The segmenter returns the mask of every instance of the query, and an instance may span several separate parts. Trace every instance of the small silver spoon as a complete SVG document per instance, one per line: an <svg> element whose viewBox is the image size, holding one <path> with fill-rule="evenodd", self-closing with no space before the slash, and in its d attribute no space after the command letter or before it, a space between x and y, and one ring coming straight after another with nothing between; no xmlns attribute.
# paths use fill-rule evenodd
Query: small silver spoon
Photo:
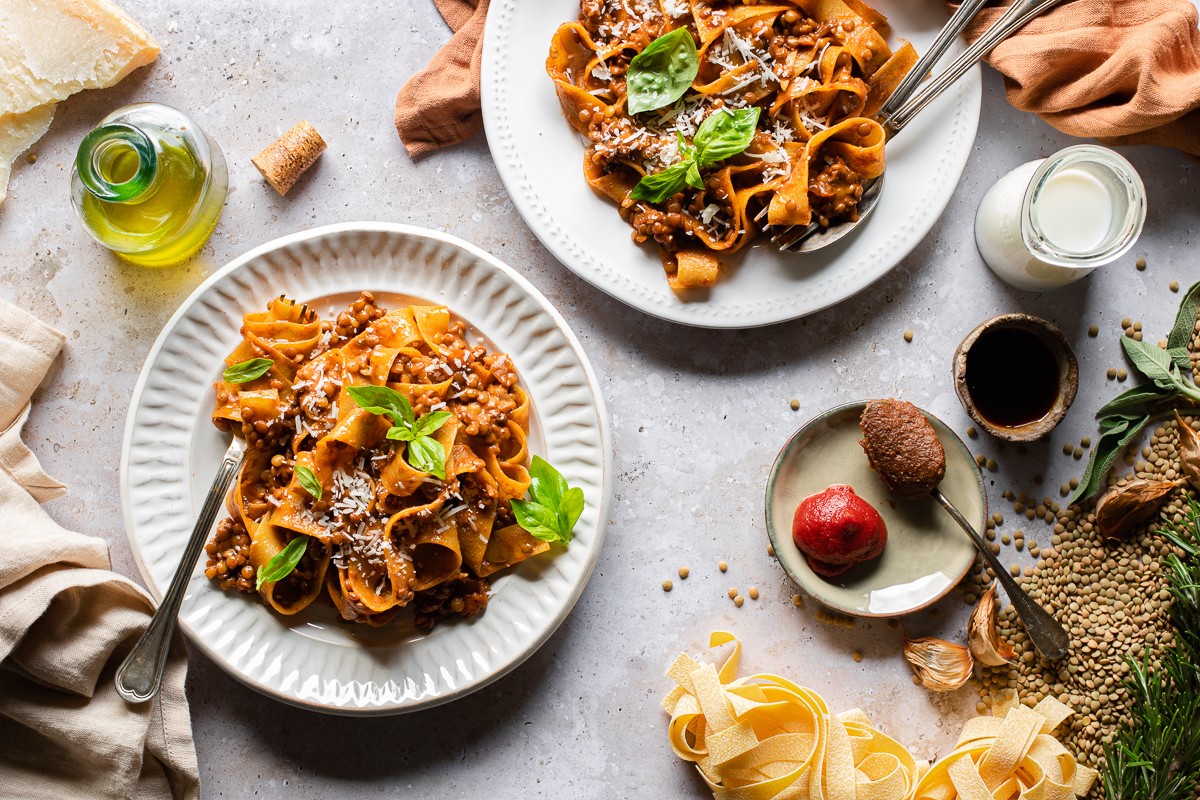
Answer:
<svg viewBox="0 0 1200 800"><path fill-rule="evenodd" d="M941 46L940 53L932 48L912 69L888 101L899 96L898 108L885 103L877 116L889 141L905 127L914 117L981 60L997 45L1015 33L1029 21L1064 0L1014 0L1005 13L993 26L940 74L932 79L914 97L906 97L919 83L934 61L941 57L949 43L966 25L982 3L975 0L964 0L933 46ZM774 234L771 239L784 252L812 252L828 246L853 232L871 215L878 203L884 181L884 174L864 182L856 220L822 228L816 221L804 227L790 226Z"/></svg>
<svg viewBox="0 0 1200 800"><path fill-rule="evenodd" d="M230 484L238 472L246 452L245 440L235 436L225 454L221 465L211 485L193 530L185 546L171 583L142 635L116 672L115 683L118 694L130 704L139 704L152 699L159 691L171 640L176 625L180 605L184 597L193 569L221 507Z"/></svg>

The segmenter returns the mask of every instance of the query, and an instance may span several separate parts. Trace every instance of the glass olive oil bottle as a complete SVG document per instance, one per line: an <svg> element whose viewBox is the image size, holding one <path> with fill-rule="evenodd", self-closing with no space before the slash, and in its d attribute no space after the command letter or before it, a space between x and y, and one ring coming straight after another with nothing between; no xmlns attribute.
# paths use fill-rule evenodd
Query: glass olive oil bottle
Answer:
<svg viewBox="0 0 1200 800"><path fill-rule="evenodd" d="M149 267L171 266L193 255L209 237L223 209L228 189L227 165L218 146L184 113L158 103L138 103L114 111L82 140L72 173L72 198L75 210L87 230L99 242L133 263Z"/></svg>

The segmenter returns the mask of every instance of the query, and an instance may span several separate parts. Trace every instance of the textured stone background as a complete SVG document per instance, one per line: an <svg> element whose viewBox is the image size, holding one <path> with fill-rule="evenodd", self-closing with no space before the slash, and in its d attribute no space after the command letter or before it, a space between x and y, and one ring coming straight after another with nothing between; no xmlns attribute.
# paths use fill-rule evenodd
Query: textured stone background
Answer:
<svg viewBox="0 0 1200 800"><path fill-rule="evenodd" d="M617 477L605 551L579 606L546 646L513 674L469 698L417 715L360 721L315 715L257 696L194 652L188 681L205 797L479 797L702 797L703 785L668 749L657 699L668 688L661 671L679 649L700 650L712 628L733 629L747 640L746 669L779 671L821 691L836 710L859 704L885 729L929 759L946 750L975 703L969 689L938 697L910 685L896 633L874 622L836 630L789 603L794 588L766 553L761 491L775 452L802 421L831 404L893 394L918 402L961 432L969 424L954 395L949 373L952 350L966 332L994 313L1022 310L1052 319L1069 331L1081 361L1081 393L1066 422L1047 442L1000 452L985 438L970 445L1001 463L988 477L993 505L1006 487L1035 491L1031 476L1043 473L1050 495L1082 465L1061 453L1062 442L1095 432L1091 412L1116 390L1103 371L1119 364L1119 319L1141 319L1152 342L1165 335L1178 304L1167 283L1197 281L1197 161L1153 147L1123 149L1145 180L1151 204L1146 233L1134 253L1070 288L1042 295L1012 291L986 270L973 245L972 217L985 189L1009 169L1072 143L1040 121L1007 107L998 75L987 70L977 150L944 217L917 249L884 279L848 302L804 320L748 332L700 332L651 319L590 288L549 256L520 220L499 181L483 137L414 164L396 138L391 120L395 90L449 35L430 2L253 4L215 0L191 7L126 0L128 10L160 38L162 57L111 90L81 94L64 103L32 166L21 159L0 215L1 295L67 332L68 346L37 397L26 438L49 472L69 484L71 493L47 507L62 524L105 537L116 569L137 579L121 520L117 468L129 393L151 343L172 311L207 274L242 252L279 235L332 222L381 219L438 228L475 242L524 272L568 318L601 377L612 417ZM179 268L152 272L121 263L87 237L69 209L69 165L80 137L110 109L141 99L162 101L192 112L222 146L230 163L231 194L217 233L196 259ZM316 169L283 201L264 185L248 158L302 116L331 143ZM933 611L907 622L910 633L960 638L966 607L954 593ZM736 610L724 590L760 586L763 598ZM1033 522L1021 527L1044 544L1050 535ZM674 575L680 564L692 567L687 582ZM670 595L658 588L664 577L677 582ZM1138 254L1150 261L1146 272L1134 270ZM1085 336L1090 323L1101 325L1099 339Z"/></svg>

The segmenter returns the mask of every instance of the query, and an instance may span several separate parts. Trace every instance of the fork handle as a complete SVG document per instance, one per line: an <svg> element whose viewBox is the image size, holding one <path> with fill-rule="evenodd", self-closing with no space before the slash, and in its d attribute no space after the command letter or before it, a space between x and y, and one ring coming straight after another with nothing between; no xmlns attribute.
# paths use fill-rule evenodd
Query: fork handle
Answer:
<svg viewBox="0 0 1200 800"><path fill-rule="evenodd" d="M988 0L963 0L930 46L909 71L882 105L876 115L880 119L891 117L918 88L933 68L977 13Z"/></svg>
<svg viewBox="0 0 1200 800"><path fill-rule="evenodd" d="M1060 0L1013 0L1005 13L973 44L941 73L932 79L919 92L904 103L882 123L889 139L905 127L911 119L978 63L997 45L1015 33L1033 18L1064 1Z"/></svg>

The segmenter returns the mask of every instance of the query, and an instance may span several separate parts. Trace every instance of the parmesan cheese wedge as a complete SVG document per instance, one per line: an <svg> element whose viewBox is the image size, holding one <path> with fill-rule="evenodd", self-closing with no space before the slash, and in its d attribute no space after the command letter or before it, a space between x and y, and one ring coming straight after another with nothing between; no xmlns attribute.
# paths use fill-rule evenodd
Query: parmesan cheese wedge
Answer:
<svg viewBox="0 0 1200 800"><path fill-rule="evenodd" d="M0 202L4 197L12 161L46 132L54 113L54 104L83 89L111 87L135 69L153 61L160 51L157 42L140 25L109 0L3 0L0 4Z"/></svg>

